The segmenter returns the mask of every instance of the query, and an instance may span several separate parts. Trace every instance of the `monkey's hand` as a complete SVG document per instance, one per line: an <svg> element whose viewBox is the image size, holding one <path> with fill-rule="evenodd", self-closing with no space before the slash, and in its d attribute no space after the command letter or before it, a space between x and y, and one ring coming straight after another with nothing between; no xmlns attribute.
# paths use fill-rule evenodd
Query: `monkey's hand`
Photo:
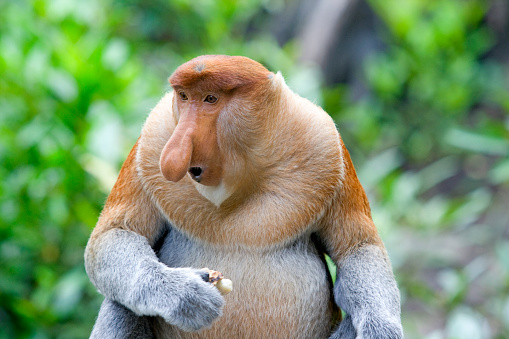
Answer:
<svg viewBox="0 0 509 339"><path fill-rule="evenodd" d="M229 294L233 289L233 285L231 280L227 279L225 279L222 273L218 271L211 270L207 268L203 268L202 270L207 272L208 274L208 282L215 286L223 296Z"/></svg>
<svg viewBox="0 0 509 339"><path fill-rule="evenodd" d="M403 331L400 318L400 309L399 292L388 260L385 253L379 246L367 245L359 248L339 263L337 277L334 289L336 303L347 313L336 332L332 335L330 339L353 339L357 338L370 339L398 339L403 338Z"/></svg>
<svg viewBox="0 0 509 339"><path fill-rule="evenodd" d="M206 271L187 268L169 268L160 262L144 237L134 232L118 229L114 229L106 232L88 244L85 259L87 271L93 283L104 296L123 305L138 315L160 316L169 323L185 331L194 331L211 325L213 321L221 315L224 299L216 288L208 283L208 275Z"/></svg>
<svg viewBox="0 0 509 339"><path fill-rule="evenodd" d="M176 326L185 331L194 331L211 325L213 321L221 315L224 300L220 293L215 287L208 283L208 274L204 271L187 268L170 268L157 265L147 265L138 272L137 285L133 291L133 304L137 306L132 310L138 313L148 315L158 315L164 318L166 322Z"/></svg>
<svg viewBox="0 0 509 339"><path fill-rule="evenodd" d="M401 325L398 320L390 319L390 317L384 317L383 319L377 318L370 318L369 316L365 317L363 323L354 327L351 316L347 315L341 322L338 330L328 339L346 339L369 338L403 338ZM359 331L356 330L358 327Z"/></svg>

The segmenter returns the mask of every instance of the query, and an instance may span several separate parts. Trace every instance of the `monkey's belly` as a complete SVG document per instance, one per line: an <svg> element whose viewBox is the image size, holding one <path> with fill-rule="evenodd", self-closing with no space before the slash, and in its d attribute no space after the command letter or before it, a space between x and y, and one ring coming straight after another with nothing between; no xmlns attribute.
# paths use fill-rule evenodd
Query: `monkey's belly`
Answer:
<svg viewBox="0 0 509 339"><path fill-rule="evenodd" d="M165 243L160 254L161 260L171 267L193 267L198 268L207 267L221 272L233 282L233 291L225 297L225 305L222 316L210 328L196 332L183 332L165 322L160 318L154 319L154 331L158 338L258 338L327 338L332 329L332 315L333 311L330 287L325 266L317 254L315 248L309 240L303 240L287 248L263 252L241 251L227 251L195 245L182 246L182 242L173 242L173 246Z"/></svg>

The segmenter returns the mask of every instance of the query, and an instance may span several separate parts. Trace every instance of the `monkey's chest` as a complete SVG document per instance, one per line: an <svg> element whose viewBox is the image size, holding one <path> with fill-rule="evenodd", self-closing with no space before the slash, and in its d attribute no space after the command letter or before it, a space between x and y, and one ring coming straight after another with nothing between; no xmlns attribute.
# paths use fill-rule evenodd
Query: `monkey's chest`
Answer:
<svg viewBox="0 0 509 339"><path fill-rule="evenodd" d="M161 319L154 320L154 329L160 338L216 338L223 336L234 338L327 338L331 330L333 309L331 295L331 289L326 268L312 243L305 238L288 247L260 252L241 250L227 250L198 244L190 241L181 234L172 233L168 236L160 252L160 260L171 267L189 267L200 268L207 267L221 272L233 282L233 291L225 297L225 305L222 316L209 329L190 333L183 332L169 325Z"/></svg>

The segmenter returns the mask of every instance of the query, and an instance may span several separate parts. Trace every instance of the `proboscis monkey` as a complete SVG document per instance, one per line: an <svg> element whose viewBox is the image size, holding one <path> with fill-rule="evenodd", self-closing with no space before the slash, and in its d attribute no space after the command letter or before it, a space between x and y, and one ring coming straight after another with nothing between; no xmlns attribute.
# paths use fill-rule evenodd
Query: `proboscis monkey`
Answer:
<svg viewBox="0 0 509 339"><path fill-rule="evenodd" d="M85 261L89 278L105 298L92 333L93 338L397 338L402 338L399 294L388 257L371 218L369 204L346 149L331 118L320 108L290 90L279 73L275 74L251 59L235 56L200 56L180 66L169 79L174 91L165 95L148 117L140 137L127 158L86 248ZM223 297L208 281L204 266L221 272L233 281L233 292ZM334 287L324 261L324 253L328 254L338 267ZM338 325L337 306L348 314Z"/></svg>

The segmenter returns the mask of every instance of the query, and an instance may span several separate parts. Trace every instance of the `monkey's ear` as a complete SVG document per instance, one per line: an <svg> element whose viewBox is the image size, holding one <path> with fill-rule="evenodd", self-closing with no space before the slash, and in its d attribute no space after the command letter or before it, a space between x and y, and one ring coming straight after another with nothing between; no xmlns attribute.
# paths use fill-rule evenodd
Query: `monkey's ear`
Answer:
<svg viewBox="0 0 509 339"><path fill-rule="evenodd" d="M273 88L279 88L285 86L286 86L286 84L283 76L281 72L279 70L276 74L272 73L270 73L268 77L271 81Z"/></svg>
<svg viewBox="0 0 509 339"><path fill-rule="evenodd" d="M269 81L270 86L269 86L268 90L277 96L277 97L281 96L282 93L286 91L290 91L292 90L288 87L282 74L279 70L277 73L270 73L268 76L270 83Z"/></svg>

